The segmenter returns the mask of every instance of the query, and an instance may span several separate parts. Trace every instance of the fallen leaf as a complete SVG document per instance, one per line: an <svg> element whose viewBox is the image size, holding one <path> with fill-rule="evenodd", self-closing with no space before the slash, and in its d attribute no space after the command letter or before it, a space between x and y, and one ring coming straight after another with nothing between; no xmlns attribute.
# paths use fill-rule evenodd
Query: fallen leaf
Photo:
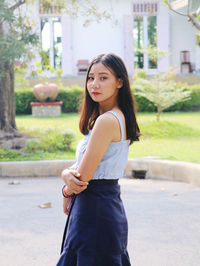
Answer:
<svg viewBox="0 0 200 266"><path fill-rule="evenodd" d="M21 183L17 180L13 180L7 184L12 185L16 185Z"/></svg>
<svg viewBox="0 0 200 266"><path fill-rule="evenodd" d="M163 188L160 188L161 191L165 191L166 189L162 187Z"/></svg>
<svg viewBox="0 0 200 266"><path fill-rule="evenodd" d="M51 206L52 206L50 202L46 203L43 204L37 206L40 208L51 208Z"/></svg>

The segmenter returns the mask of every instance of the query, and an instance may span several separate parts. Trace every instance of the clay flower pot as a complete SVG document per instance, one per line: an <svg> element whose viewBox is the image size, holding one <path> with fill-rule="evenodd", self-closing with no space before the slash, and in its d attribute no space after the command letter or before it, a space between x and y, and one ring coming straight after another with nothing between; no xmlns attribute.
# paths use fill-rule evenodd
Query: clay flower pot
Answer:
<svg viewBox="0 0 200 266"><path fill-rule="evenodd" d="M58 94L58 89L57 85L53 83L48 83L50 84L38 84L34 86L33 91L35 97L41 102L42 102L48 99L49 97L52 100L56 99L56 98Z"/></svg>

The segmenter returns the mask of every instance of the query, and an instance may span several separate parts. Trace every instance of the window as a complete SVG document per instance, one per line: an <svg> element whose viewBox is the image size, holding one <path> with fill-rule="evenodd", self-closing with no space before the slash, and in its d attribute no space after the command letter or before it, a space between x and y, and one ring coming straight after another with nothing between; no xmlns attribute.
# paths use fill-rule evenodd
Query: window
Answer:
<svg viewBox="0 0 200 266"><path fill-rule="evenodd" d="M143 53L137 50L140 49L144 48L144 43L143 22L143 18L141 17L136 17L134 20L134 28L133 32L134 38L134 45L135 49L134 60L135 68L144 68L144 58Z"/></svg>
<svg viewBox="0 0 200 266"><path fill-rule="evenodd" d="M157 18L156 16L138 16L134 18L134 24L133 35L135 52L134 55L134 60L135 68L153 69L157 68L157 62L150 59L148 59L148 55L142 53L137 49L142 49L149 45L153 46L157 46L156 32Z"/></svg>
<svg viewBox="0 0 200 266"><path fill-rule="evenodd" d="M148 19L148 44L146 45L151 45L152 47L156 47L157 45L157 39L156 28L157 22L156 24L157 17L155 16L148 16L147 21ZM148 67L149 69L153 69L157 68L157 61L149 59L148 60Z"/></svg>
<svg viewBox="0 0 200 266"><path fill-rule="evenodd" d="M41 34L42 50L41 54L42 60L42 65L49 65L55 68L59 68L61 67L62 53L62 41L61 43L62 37L61 21L60 17L55 17L51 16L53 17L42 17L41 20Z"/></svg>
<svg viewBox="0 0 200 266"><path fill-rule="evenodd" d="M152 69L152 70L157 68L157 63L156 61L149 58L147 54L140 51L139 50L144 48L150 45L154 47L158 46L157 45L157 20L158 4L156 3L135 3L133 6L134 21L133 25L133 29L134 51L134 67L137 68L144 69L147 71Z"/></svg>

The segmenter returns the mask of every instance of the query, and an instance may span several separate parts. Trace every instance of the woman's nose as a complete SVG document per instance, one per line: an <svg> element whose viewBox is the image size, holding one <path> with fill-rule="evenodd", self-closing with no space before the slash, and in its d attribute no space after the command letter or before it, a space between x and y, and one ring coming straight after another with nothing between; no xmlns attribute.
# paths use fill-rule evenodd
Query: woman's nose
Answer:
<svg viewBox="0 0 200 266"><path fill-rule="evenodd" d="M99 85L97 79L94 79L92 85L94 87L99 87Z"/></svg>

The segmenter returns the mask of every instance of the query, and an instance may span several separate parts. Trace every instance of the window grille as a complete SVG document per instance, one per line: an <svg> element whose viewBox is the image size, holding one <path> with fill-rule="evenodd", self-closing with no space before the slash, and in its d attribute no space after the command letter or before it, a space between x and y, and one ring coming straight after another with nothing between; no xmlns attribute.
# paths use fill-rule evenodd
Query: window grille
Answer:
<svg viewBox="0 0 200 266"><path fill-rule="evenodd" d="M39 7L39 13L42 15L47 15L45 14L49 15L60 14L61 12L62 6L61 6L51 3L49 5L48 1L47 4L42 4L44 3L40 2Z"/></svg>
<svg viewBox="0 0 200 266"><path fill-rule="evenodd" d="M142 3L134 3L133 6L133 13L137 15L146 14L154 14L154 15L158 13L158 3L156 2L148 3L150 2L146 3L148 2L144 2Z"/></svg>

